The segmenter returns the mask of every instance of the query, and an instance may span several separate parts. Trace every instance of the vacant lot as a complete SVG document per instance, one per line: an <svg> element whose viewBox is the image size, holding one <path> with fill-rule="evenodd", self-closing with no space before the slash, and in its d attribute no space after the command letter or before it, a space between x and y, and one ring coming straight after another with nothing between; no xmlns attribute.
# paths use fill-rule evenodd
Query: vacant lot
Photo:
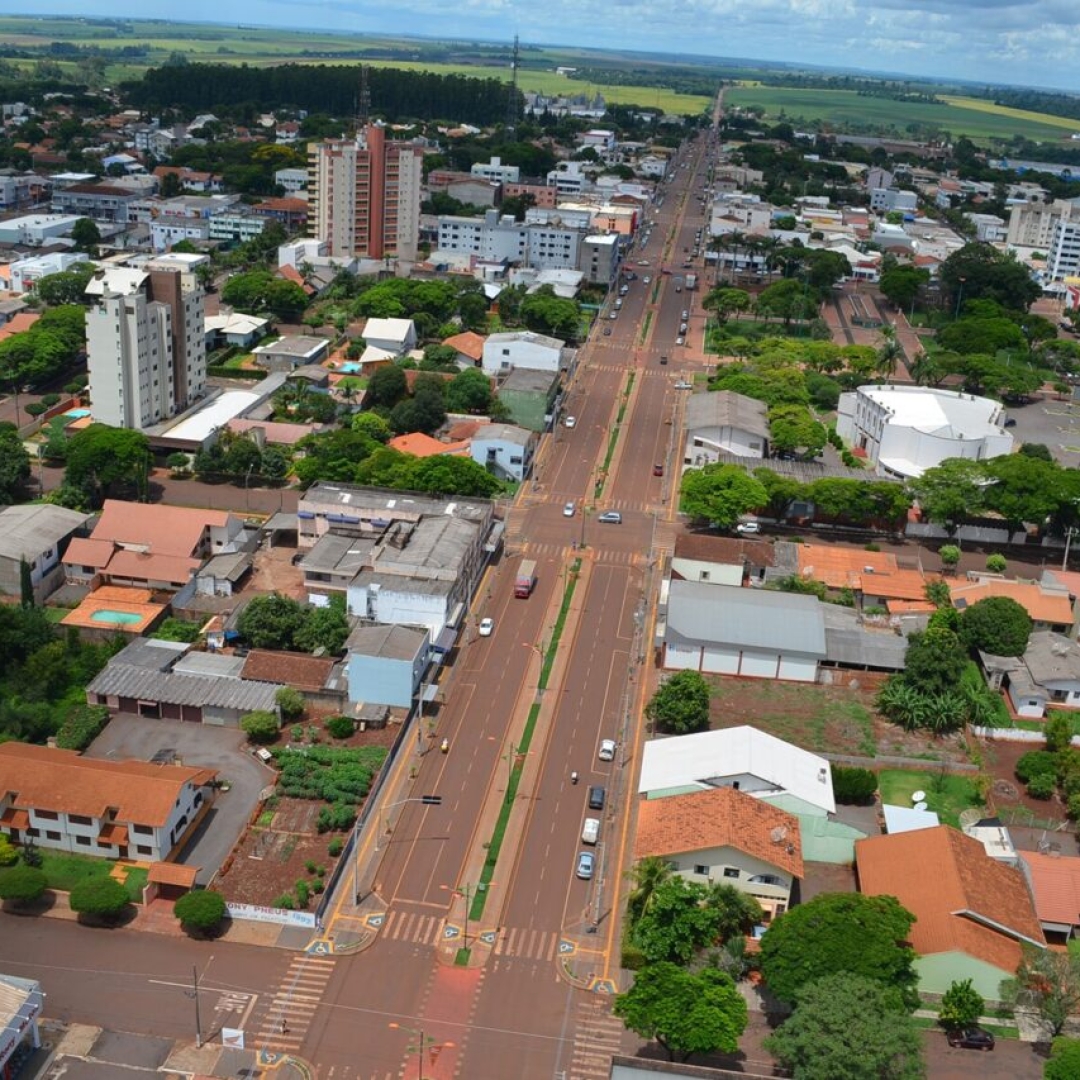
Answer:
<svg viewBox="0 0 1080 1080"><path fill-rule="evenodd" d="M928 761L966 761L965 749L955 740L935 740L918 733L908 733L878 716L873 706L875 692L869 689L780 682L712 676L709 681L712 688L710 725L714 728L749 724L809 750L865 757L898 756L924 759Z"/></svg>
<svg viewBox="0 0 1080 1080"><path fill-rule="evenodd" d="M938 769L922 771L889 769L881 771L878 776L879 791L882 803L910 808L914 803L913 794L921 792L929 810L937 813L941 823L959 827L959 816L965 810L983 805L971 776L950 774Z"/></svg>
<svg viewBox="0 0 1080 1080"><path fill-rule="evenodd" d="M900 137L912 137L908 125L926 127L935 126L956 136L964 135L982 141L1019 135L1035 140L1060 140L1067 130L1080 130L1080 121L1064 121L1060 118L1034 114L1008 115L965 104L965 99L957 98L950 104L898 101L883 97L860 96L856 91L742 85L725 92L725 103L740 106L760 105L766 109L766 119L775 123L782 115L796 126L821 120L838 129L891 131Z"/></svg>

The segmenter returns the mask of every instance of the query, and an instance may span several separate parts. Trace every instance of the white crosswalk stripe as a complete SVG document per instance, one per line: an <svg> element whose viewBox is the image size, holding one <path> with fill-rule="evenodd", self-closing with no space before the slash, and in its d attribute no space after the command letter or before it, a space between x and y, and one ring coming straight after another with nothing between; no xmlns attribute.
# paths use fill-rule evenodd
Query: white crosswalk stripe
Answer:
<svg viewBox="0 0 1080 1080"><path fill-rule="evenodd" d="M380 932L381 936L396 940L413 942L426 945L434 945L439 939L442 931L443 921L441 917L420 914L406 911L392 910L388 914L384 925Z"/></svg>
<svg viewBox="0 0 1080 1080"><path fill-rule="evenodd" d="M497 939L493 951L497 955L523 959L553 961L558 954L559 936L557 932L514 928L502 929Z"/></svg>
<svg viewBox="0 0 1080 1080"><path fill-rule="evenodd" d="M590 994L578 1003L572 1055L567 1072L567 1080L605 1080L609 1077L612 1056L621 1052L625 1031L622 1021L610 1014L610 998Z"/></svg>
<svg viewBox="0 0 1080 1080"><path fill-rule="evenodd" d="M254 1023L251 1041L256 1048L290 1052L298 1050L319 1006L335 967L335 960L331 957L297 954L293 959L270 998L266 1008Z"/></svg>

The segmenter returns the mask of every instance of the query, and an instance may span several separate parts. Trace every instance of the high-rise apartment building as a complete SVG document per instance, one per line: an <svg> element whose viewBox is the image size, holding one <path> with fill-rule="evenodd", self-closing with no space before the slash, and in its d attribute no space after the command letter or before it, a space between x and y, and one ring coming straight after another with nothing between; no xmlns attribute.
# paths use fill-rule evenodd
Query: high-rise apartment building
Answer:
<svg viewBox="0 0 1080 1080"><path fill-rule="evenodd" d="M204 290L192 272L149 262L139 269L105 270L91 282L87 292L99 298L87 315L87 343L92 415L96 421L116 427L143 430L179 413L204 394L206 377L206 358L204 324Z"/></svg>
<svg viewBox="0 0 1080 1080"><path fill-rule="evenodd" d="M1080 221L1060 219L1055 225L1047 256L1047 278L1057 281L1080 275Z"/></svg>
<svg viewBox="0 0 1080 1080"><path fill-rule="evenodd" d="M354 257L415 259L418 245L422 178L422 149L412 144L388 140L385 127L369 125L354 139L327 140L309 145L309 190L311 203L308 224L314 238L327 242L329 257Z"/></svg>

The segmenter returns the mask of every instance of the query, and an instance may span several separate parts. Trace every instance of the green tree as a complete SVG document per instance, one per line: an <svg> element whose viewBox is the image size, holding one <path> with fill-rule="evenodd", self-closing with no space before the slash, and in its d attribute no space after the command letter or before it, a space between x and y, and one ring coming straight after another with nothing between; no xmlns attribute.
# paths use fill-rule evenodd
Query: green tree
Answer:
<svg viewBox="0 0 1080 1080"><path fill-rule="evenodd" d="M312 653L321 648L329 655L337 655L342 651L349 634L349 626L345 611L344 597L335 597L329 606L309 609L305 614L304 620L293 635L294 647Z"/></svg>
<svg viewBox="0 0 1080 1080"><path fill-rule="evenodd" d="M1004 555L997 553L992 553L987 556L985 565L988 572L999 574L1004 573L1007 568L1007 561Z"/></svg>
<svg viewBox="0 0 1080 1080"><path fill-rule="evenodd" d="M1012 531L1018 531L1027 522L1042 524L1079 494L1075 484L1075 470L1065 470L1053 462L1048 462L1022 454L995 457L986 463L986 470L993 483L986 488L986 505L1005 518Z"/></svg>
<svg viewBox="0 0 1080 1080"><path fill-rule="evenodd" d="M1040 287L1031 276L1026 266L1020 263L1011 252L1007 254L1000 252L990 244L980 242L967 244L948 257L941 266L939 274L944 300L949 311L981 299L993 301L1008 310L1026 311L1040 294Z"/></svg>
<svg viewBox="0 0 1080 1080"><path fill-rule="evenodd" d="M269 743L277 739L280 731L280 723L276 714L268 710L256 710L242 717L240 724L241 729L252 743Z"/></svg>
<svg viewBox="0 0 1080 1080"><path fill-rule="evenodd" d="M1044 734L1047 751L1052 755L1068 750L1071 746L1072 732L1072 723L1069 715L1059 711L1050 712L1049 718L1044 726Z"/></svg>
<svg viewBox="0 0 1080 1080"><path fill-rule="evenodd" d="M630 873L633 885L627 900L627 910L628 922L632 925L649 910L653 897L660 886L672 877L671 865L665 860L655 856L648 856L636 862Z"/></svg>
<svg viewBox="0 0 1080 1080"><path fill-rule="evenodd" d="M491 380L480 369L470 368L462 371L451 380L445 389L446 409L452 412L474 413L481 414L487 412L492 400Z"/></svg>
<svg viewBox="0 0 1080 1080"><path fill-rule="evenodd" d="M770 442L773 449L782 452L791 452L800 451L811 457L817 455L825 446L827 435L824 425L814 419L807 407L796 405L778 405L769 410Z"/></svg>
<svg viewBox="0 0 1080 1080"><path fill-rule="evenodd" d="M948 629L940 628L909 634L902 680L924 694L942 693L950 691L960 684L963 671L967 663L967 654L958 635Z"/></svg>
<svg viewBox="0 0 1080 1080"><path fill-rule="evenodd" d="M658 731L674 734L685 734L697 732L707 729L709 722L709 686L701 674L691 670L682 670L666 679L655 692L646 707L646 716Z"/></svg>
<svg viewBox="0 0 1080 1080"><path fill-rule="evenodd" d="M86 878L76 883L71 890L69 896L70 909L78 914L107 921L116 918L128 908L130 901L126 888L111 876Z"/></svg>
<svg viewBox="0 0 1080 1080"><path fill-rule="evenodd" d="M97 245L101 242L101 233L95 222L89 218L79 218L72 228L71 236L77 250L93 255L96 254Z"/></svg>
<svg viewBox="0 0 1080 1080"><path fill-rule="evenodd" d="M1076 1080L1080 1075L1080 1038L1057 1037L1053 1040L1049 1058L1044 1067L1043 1080Z"/></svg>
<svg viewBox="0 0 1080 1080"><path fill-rule="evenodd" d="M225 898L218 892L210 890L193 890L178 898L174 905L174 913L186 931L202 934L208 934L216 930L228 915Z"/></svg>
<svg viewBox="0 0 1080 1080"><path fill-rule="evenodd" d="M818 305L814 292L800 281L793 279L786 279L767 286L759 295L756 305L756 311L761 317L782 319L786 330L794 319L805 319L812 316L816 313Z"/></svg>
<svg viewBox="0 0 1080 1080"><path fill-rule="evenodd" d="M749 293L742 289L734 288L718 288L708 293L702 302L702 306L707 310L714 312L718 321L722 326L731 316L736 316L750 309L752 301Z"/></svg>
<svg viewBox="0 0 1080 1080"><path fill-rule="evenodd" d="M925 518L944 527L951 537L967 517L977 515L984 505L984 494L989 478L984 464L964 457L944 460L940 465L927 469L922 476L910 482L909 487L920 507Z"/></svg>
<svg viewBox="0 0 1080 1080"><path fill-rule="evenodd" d="M720 908L707 906L708 887L673 875L656 886L651 895L648 910L640 916L631 929L630 942L639 949L648 963L667 961L686 966L703 948L719 943Z"/></svg>
<svg viewBox="0 0 1080 1080"><path fill-rule="evenodd" d="M1033 625L1029 614L1018 602L1009 597L987 597L968 607L960 614L959 637L968 648L1001 656L1021 656L1026 649Z"/></svg>
<svg viewBox="0 0 1080 1080"><path fill-rule="evenodd" d="M88 262L75 264L71 270L43 276L34 284L34 292L39 299L51 308L66 305L84 304L86 287L95 270L94 264Z"/></svg>
<svg viewBox="0 0 1080 1080"><path fill-rule="evenodd" d="M795 1013L765 1040L765 1046L797 1080L921 1080L925 1075L920 1032L904 1005L903 994L872 979L842 971L818 979L802 988Z"/></svg>
<svg viewBox="0 0 1080 1080"><path fill-rule="evenodd" d="M138 498L144 498L147 490L151 456L147 437L140 431L113 428L103 424L95 423L72 436L68 444L64 484L85 491L93 504L99 507L104 500L123 488L133 489Z"/></svg>
<svg viewBox="0 0 1080 1080"><path fill-rule="evenodd" d="M963 1028L976 1024L982 1015L985 1004L984 998L974 989L971 978L960 981L953 981L942 998L939 1010L939 1023L947 1029Z"/></svg>
<svg viewBox="0 0 1080 1080"><path fill-rule="evenodd" d="M882 273L878 286L883 295L893 303L898 309L909 310L925 286L929 284L930 275L928 270L908 265L896 265Z"/></svg>
<svg viewBox="0 0 1080 1080"><path fill-rule="evenodd" d="M761 941L761 969L771 992L783 1002L797 1004L804 987L822 977L840 973L860 976L900 990L906 998L913 996L916 977L913 968L914 955L907 943L915 918L892 897L824 893L774 919Z"/></svg>
<svg viewBox="0 0 1080 1080"><path fill-rule="evenodd" d="M733 528L742 514L766 506L768 495L762 483L739 466L715 463L699 469L689 469L683 474L680 490L680 510L695 518L716 523L716 527Z"/></svg>
<svg viewBox="0 0 1080 1080"><path fill-rule="evenodd" d="M366 411L355 414L350 422L353 430L367 436L374 441L383 444L387 443L392 436L392 430L385 419L376 413Z"/></svg>
<svg viewBox="0 0 1080 1080"><path fill-rule="evenodd" d="M398 364L389 364L376 370L368 381L367 396L370 406L381 406L391 409L403 399L407 392L407 379L404 371Z"/></svg>
<svg viewBox="0 0 1080 1080"><path fill-rule="evenodd" d="M946 544L941 547L938 553L944 568L948 570L955 570L959 563L961 558L961 551L960 547L954 544Z"/></svg>
<svg viewBox="0 0 1080 1080"><path fill-rule="evenodd" d="M294 720L302 716L305 708L304 696L292 686L282 686L275 693L275 702L284 720Z"/></svg>
<svg viewBox="0 0 1080 1080"><path fill-rule="evenodd" d="M290 597L275 592L254 596L241 613L237 626L240 635L254 647L272 649L290 649L293 645L295 636L305 622L305 612L303 606Z"/></svg>
<svg viewBox="0 0 1080 1080"><path fill-rule="evenodd" d="M808 497L808 487L793 478L775 472L765 467L754 469L753 475L763 486L767 495L766 507L770 515L783 522L793 502Z"/></svg>
<svg viewBox="0 0 1080 1080"><path fill-rule="evenodd" d="M1002 983L1001 996L1004 1001L1033 1009L1054 1039L1060 1035L1069 1017L1080 1008L1080 957L1072 952L1063 952L1021 944L1021 959L1015 978Z"/></svg>
<svg viewBox="0 0 1080 1080"><path fill-rule="evenodd" d="M634 983L628 991L615 997L613 1013L623 1020L626 1027L646 1039L656 1040L672 1059L687 1060L693 1053L734 1052L748 1021L747 1005L730 977L716 969L707 969L695 976L670 963L650 965L636 974Z"/></svg>
<svg viewBox="0 0 1080 1080"><path fill-rule="evenodd" d="M17 908L32 904L43 896L47 888L47 876L42 870L28 866L14 866L6 871L0 878L0 900L10 902Z"/></svg>
<svg viewBox="0 0 1080 1080"><path fill-rule="evenodd" d="M31 475L30 455L18 435L18 431L14 424L7 422L0 422L0 504L8 504L20 501L25 494L25 489Z"/></svg>

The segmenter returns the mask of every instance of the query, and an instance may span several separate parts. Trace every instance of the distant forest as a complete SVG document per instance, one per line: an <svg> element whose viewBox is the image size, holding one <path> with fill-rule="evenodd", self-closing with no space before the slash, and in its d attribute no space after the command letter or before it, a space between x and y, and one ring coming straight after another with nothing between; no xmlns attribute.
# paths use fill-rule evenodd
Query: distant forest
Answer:
<svg viewBox="0 0 1080 1080"><path fill-rule="evenodd" d="M1019 88L989 87L975 95L992 100L997 105L1047 114L1070 119L1080 120L1080 96L1068 94Z"/></svg>
<svg viewBox="0 0 1080 1080"><path fill-rule="evenodd" d="M173 109L188 115L204 112L226 113L293 109L339 116L357 113L361 74L358 66L290 65L262 68L222 64L170 64L147 71L142 79L121 84L120 90L129 105L146 110ZM368 67L367 74L371 112L392 121L449 119L478 125L493 125L506 117L510 85L499 80ZM518 91L517 114L521 115L523 100Z"/></svg>

